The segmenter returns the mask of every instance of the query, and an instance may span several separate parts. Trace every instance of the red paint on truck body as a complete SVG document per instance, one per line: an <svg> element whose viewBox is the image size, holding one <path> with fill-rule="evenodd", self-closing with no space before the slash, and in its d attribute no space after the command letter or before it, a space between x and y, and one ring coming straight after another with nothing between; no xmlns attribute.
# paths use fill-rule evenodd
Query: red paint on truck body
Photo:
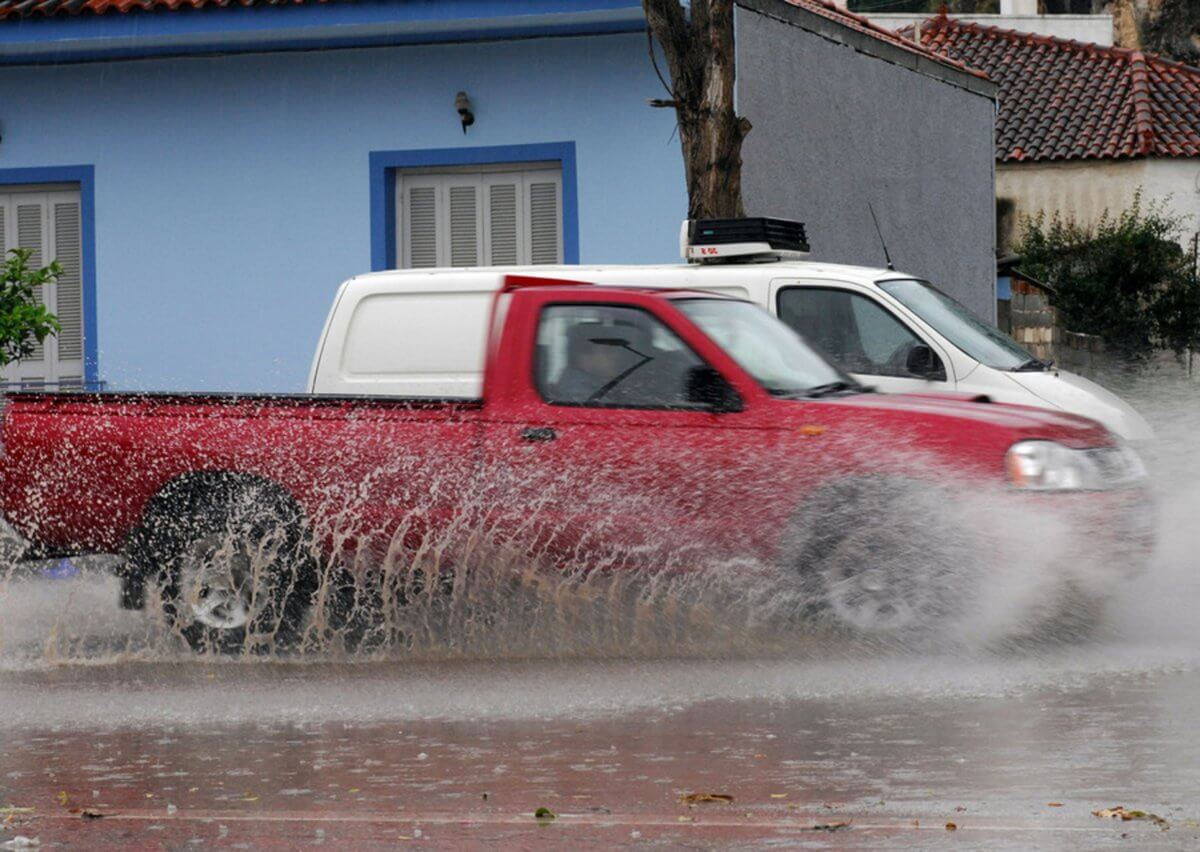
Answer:
<svg viewBox="0 0 1200 852"><path fill-rule="evenodd" d="M327 553L409 548L474 511L505 541L550 551L561 565L594 558L639 561L687 552L771 558L789 519L813 489L850 473L890 473L942 482L947 476L1004 488L1004 452L1019 439L1046 439L1077 447L1108 446L1113 438L1094 421L1030 408L926 397L863 395L832 399L795 400L772 397L672 304L689 293L554 285L508 287L496 299L482 401L370 398L91 394L12 394L4 410L1 505L5 519L48 551L120 551L153 496L174 479L205 470L250 475L275 482L294 498ZM538 312L547 305L573 302L632 306L654 314L732 385L744 402L738 413L555 406L543 401L534 386L532 368ZM553 428L556 439L532 444L520 436L526 428Z"/></svg>

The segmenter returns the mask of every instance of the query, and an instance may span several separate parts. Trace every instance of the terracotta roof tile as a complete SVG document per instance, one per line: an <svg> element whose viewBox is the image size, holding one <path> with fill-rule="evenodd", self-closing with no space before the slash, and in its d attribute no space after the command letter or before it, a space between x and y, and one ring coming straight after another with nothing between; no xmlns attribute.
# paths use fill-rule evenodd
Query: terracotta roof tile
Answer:
<svg viewBox="0 0 1200 852"><path fill-rule="evenodd" d="M1200 70L1151 54L1014 31L939 16L900 32L917 38L924 47L984 71L999 87L999 110L996 129L997 159L1003 162L1146 157L1200 157Z"/></svg>

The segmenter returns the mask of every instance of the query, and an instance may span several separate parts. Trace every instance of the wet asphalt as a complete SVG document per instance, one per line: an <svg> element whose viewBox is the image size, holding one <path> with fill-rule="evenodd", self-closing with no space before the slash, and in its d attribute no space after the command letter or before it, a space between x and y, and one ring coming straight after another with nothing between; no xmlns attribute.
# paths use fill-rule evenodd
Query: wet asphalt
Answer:
<svg viewBox="0 0 1200 852"><path fill-rule="evenodd" d="M0 602L6 641L0 653L0 849L24 836L46 848L115 849L258 848L392 848L404 842L436 847L665 845L708 848L780 846L1128 849L1200 847L1200 660L1187 606L1150 608L1159 617L1151 630L1141 596L1092 642L1008 652L886 652L821 643L763 659L465 659L393 656L367 660L216 659L142 646L144 615L100 608L116 591L111 577L86 574L66 581L35 577L11 582ZM1126 821L1092 814L1116 805L1158 816ZM692 793L730 799L688 801Z"/></svg>

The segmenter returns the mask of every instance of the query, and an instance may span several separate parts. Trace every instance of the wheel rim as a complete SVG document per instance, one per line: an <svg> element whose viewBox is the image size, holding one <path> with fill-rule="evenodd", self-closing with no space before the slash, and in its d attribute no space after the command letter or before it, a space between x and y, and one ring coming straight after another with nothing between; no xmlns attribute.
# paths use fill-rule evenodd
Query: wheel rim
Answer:
<svg viewBox="0 0 1200 852"><path fill-rule="evenodd" d="M214 535L196 541L184 554L181 567L181 597L184 610L193 622L215 630L234 630L245 627L252 619L254 602L252 561L249 553L239 544L229 542L225 537Z"/></svg>
<svg viewBox="0 0 1200 852"><path fill-rule="evenodd" d="M904 551L886 537L864 532L850 535L839 544L829 558L823 572L826 601L833 615L840 621L861 632L874 633L897 632L922 624L924 599L932 593L926 581L928 573L917 557L913 559L899 558Z"/></svg>

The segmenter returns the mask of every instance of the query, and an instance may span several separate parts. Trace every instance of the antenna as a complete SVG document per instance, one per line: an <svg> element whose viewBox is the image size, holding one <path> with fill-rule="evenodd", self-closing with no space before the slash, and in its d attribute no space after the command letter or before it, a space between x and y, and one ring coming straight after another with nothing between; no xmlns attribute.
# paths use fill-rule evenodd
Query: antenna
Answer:
<svg viewBox="0 0 1200 852"><path fill-rule="evenodd" d="M890 271L894 271L895 267L891 258L877 218L872 206L869 201L868 206L870 212L882 247L885 255L886 263L886 268Z"/></svg>

